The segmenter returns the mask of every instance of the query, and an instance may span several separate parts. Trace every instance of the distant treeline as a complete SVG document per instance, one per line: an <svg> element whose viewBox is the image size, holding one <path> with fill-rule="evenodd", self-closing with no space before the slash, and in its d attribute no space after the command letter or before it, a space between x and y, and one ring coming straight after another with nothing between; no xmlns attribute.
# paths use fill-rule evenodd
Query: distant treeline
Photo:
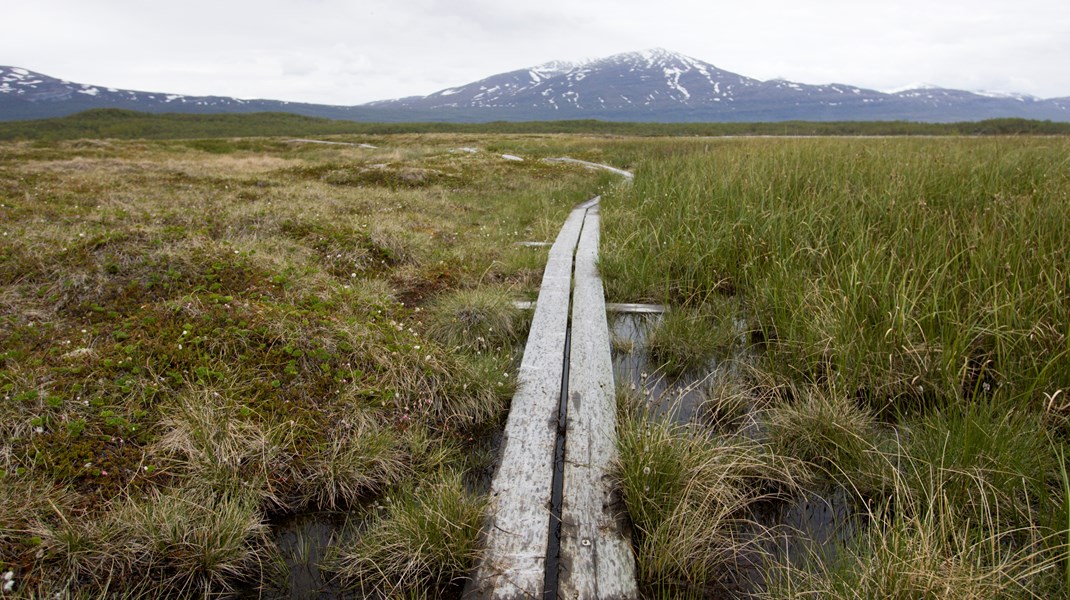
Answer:
<svg viewBox="0 0 1070 600"><path fill-rule="evenodd" d="M351 134L375 135L403 133L561 133L648 136L725 136L740 135L797 136L962 135L1070 135L1070 123L1007 118L957 123L923 123L902 121L846 122L819 122L797 121L741 123L674 123L618 122L591 120L472 123L371 123L308 117L287 113L219 114L154 114L115 109L94 109L66 117L29 121L0 122L0 140L58 140L94 138L141 139L183 139L215 137L306 136L314 135Z"/></svg>

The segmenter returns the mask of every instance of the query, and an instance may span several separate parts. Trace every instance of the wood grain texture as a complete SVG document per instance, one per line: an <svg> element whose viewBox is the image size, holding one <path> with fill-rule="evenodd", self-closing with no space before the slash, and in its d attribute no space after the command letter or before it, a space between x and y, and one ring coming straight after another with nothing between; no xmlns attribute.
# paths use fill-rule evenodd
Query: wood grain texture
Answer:
<svg viewBox="0 0 1070 600"><path fill-rule="evenodd" d="M485 542L485 554L464 597L494 599L543 597L550 514L551 488L570 296L574 253L587 209L587 202L571 212L550 251L535 309L504 434L501 463L493 479Z"/></svg>
<svg viewBox="0 0 1070 600"><path fill-rule="evenodd" d="M609 335L603 287L597 268L600 218L598 208L593 206L587 213L575 258L575 279L572 307L572 329L569 376L562 514L561 561L558 593L561 599L599 600L638 597L634 559L621 503L610 475L616 458L616 405Z"/></svg>

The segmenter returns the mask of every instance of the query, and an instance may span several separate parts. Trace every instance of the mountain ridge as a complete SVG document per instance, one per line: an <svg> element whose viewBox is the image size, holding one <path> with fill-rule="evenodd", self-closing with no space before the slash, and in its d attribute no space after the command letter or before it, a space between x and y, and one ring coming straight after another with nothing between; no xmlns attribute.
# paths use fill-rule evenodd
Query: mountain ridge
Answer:
<svg viewBox="0 0 1070 600"><path fill-rule="evenodd" d="M558 71L548 78L534 68L511 71L423 96L373 102L370 107L436 111L443 114L480 110L510 117L525 113L539 114L541 118L571 118L582 117L615 120L720 121L845 120L893 120L946 121L1014 117L1070 121L1070 102L1066 98L1045 100L1022 94L979 93L936 87L913 88L889 93L843 83L812 85L777 79L762 81L721 69L712 64L660 48L636 52L629 52L577 63L557 63Z"/></svg>
<svg viewBox="0 0 1070 600"><path fill-rule="evenodd" d="M589 119L616 121L722 122L807 120L814 121L901 120L927 122L971 121L1000 118L1070 121L1070 97L1043 99L1024 94L967 91L923 86L888 93L840 83L813 85L778 79L763 81L718 68L713 64L661 48L657 48L576 62L552 61L531 67L500 73L469 83L440 90L427 95L375 101L353 106L324 105L263 99L245 100L221 96L196 96L127 90L71 82L17 67L0 66L0 121L62 116L93 108L121 108L146 112L239 113L273 111L357 121L427 121L466 122Z"/></svg>

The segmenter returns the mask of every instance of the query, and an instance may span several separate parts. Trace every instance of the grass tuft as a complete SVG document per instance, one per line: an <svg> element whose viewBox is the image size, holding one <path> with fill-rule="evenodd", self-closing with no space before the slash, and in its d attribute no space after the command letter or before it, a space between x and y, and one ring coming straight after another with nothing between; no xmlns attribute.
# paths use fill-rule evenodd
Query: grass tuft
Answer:
<svg viewBox="0 0 1070 600"><path fill-rule="evenodd" d="M335 510L354 506L362 499L377 493L402 480L410 472L404 450L395 433L372 416L349 417L307 461L306 471L300 481L302 504L322 509Z"/></svg>
<svg viewBox="0 0 1070 600"><path fill-rule="evenodd" d="M107 508L105 519L81 520L73 513L61 514L57 523L40 523L37 528L46 581L67 581L70 587L93 589L105 594L137 591L137 595L194 595L230 591L236 578L247 576L261 565L266 543L266 530L256 497L225 494L219 497L204 488L152 492L148 497L139 500L127 497L113 501Z"/></svg>
<svg viewBox="0 0 1070 600"><path fill-rule="evenodd" d="M650 333L648 344L650 355L665 373L672 376L687 372L700 371L710 368L712 359L729 356L739 337L739 333L732 301L728 299L722 299L699 309L684 307L667 312Z"/></svg>
<svg viewBox="0 0 1070 600"><path fill-rule="evenodd" d="M729 587L739 563L760 563L763 551L753 536L743 535L748 523L748 509L763 501L777 497L796 486L793 474L800 466L769 454L761 444L742 437L728 436L715 439L696 434L688 428L657 419L635 407L634 401L622 399L620 404L632 406L623 410L618 426L619 473L620 484L634 531L639 580L653 593L698 597Z"/></svg>
<svg viewBox="0 0 1070 600"><path fill-rule="evenodd" d="M1060 596L1056 564L1066 555L1067 545L1035 528L994 531L973 521L963 520L955 499L935 489L915 499L897 494L896 509L880 511L870 517L874 523L831 562L817 557L802 564L792 564L786 560L772 564L768 579L769 587L762 597L781 600L809 598L946 598L956 600L978 600L990 598L1044 598ZM896 487L899 494L907 491L901 481ZM1018 539L1008 544L1008 537ZM984 493L982 485L975 490Z"/></svg>
<svg viewBox="0 0 1070 600"><path fill-rule="evenodd" d="M1048 526L1054 524L1056 509L1048 502L1053 493L1049 483L1059 479L1058 459L1047 439L1037 433L1043 431L1043 417L997 398L963 407L946 407L906 425L906 452L910 459L905 468L905 479L913 495L921 500L938 501L934 507L920 506L922 510L943 509L987 535L1012 532L1038 524Z"/></svg>
<svg viewBox="0 0 1070 600"><path fill-rule="evenodd" d="M774 454L796 458L811 467L811 472L818 474L818 481L812 483L833 482L862 497L876 497L889 488L896 464L883 453L887 433L879 426L875 416L870 410L837 391L812 386L799 390L793 390L767 409L763 415L767 440Z"/></svg>
<svg viewBox="0 0 1070 600"><path fill-rule="evenodd" d="M388 495L379 516L366 529L351 532L351 537L334 548L334 569L342 579L367 590L392 596L432 594L458 584L473 566L479 555L479 542L485 499L466 492L461 475L453 472L444 472L416 486L408 486Z"/></svg>
<svg viewBox="0 0 1070 600"><path fill-rule="evenodd" d="M252 491L281 504L268 485L272 473L286 458L277 434L260 423L248 408L229 396L208 388L191 388L178 401L171 415L160 421L164 432L156 442L153 452L164 469L207 486L218 493L245 491Z"/></svg>
<svg viewBox="0 0 1070 600"><path fill-rule="evenodd" d="M523 312L515 306L513 296L507 289L492 287L460 290L448 293L438 298L429 309L426 318L426 329L428 336L448 348L477 352L498 351L511 348L521 340L525 320Z"/></svg>

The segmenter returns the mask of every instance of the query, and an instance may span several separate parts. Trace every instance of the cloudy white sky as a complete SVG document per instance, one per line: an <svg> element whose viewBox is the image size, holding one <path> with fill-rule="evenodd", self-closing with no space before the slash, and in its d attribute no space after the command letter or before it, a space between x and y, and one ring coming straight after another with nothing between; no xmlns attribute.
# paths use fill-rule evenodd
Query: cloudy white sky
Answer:
<svg viewBox="0 0 1070 600"><path fill-rule="evenodd" d="M498 73L558 59L575 60L655 47L677 51L741 74L761 79L783 78L806 83L842 82L886 91L922 82L963 89L1029 93L1042 97L1070 96L1070 7L1065 0L767 0L299 0L4 0L0 64L18 66L81 83L140 90L342 104L428 93Z"/></svg>

